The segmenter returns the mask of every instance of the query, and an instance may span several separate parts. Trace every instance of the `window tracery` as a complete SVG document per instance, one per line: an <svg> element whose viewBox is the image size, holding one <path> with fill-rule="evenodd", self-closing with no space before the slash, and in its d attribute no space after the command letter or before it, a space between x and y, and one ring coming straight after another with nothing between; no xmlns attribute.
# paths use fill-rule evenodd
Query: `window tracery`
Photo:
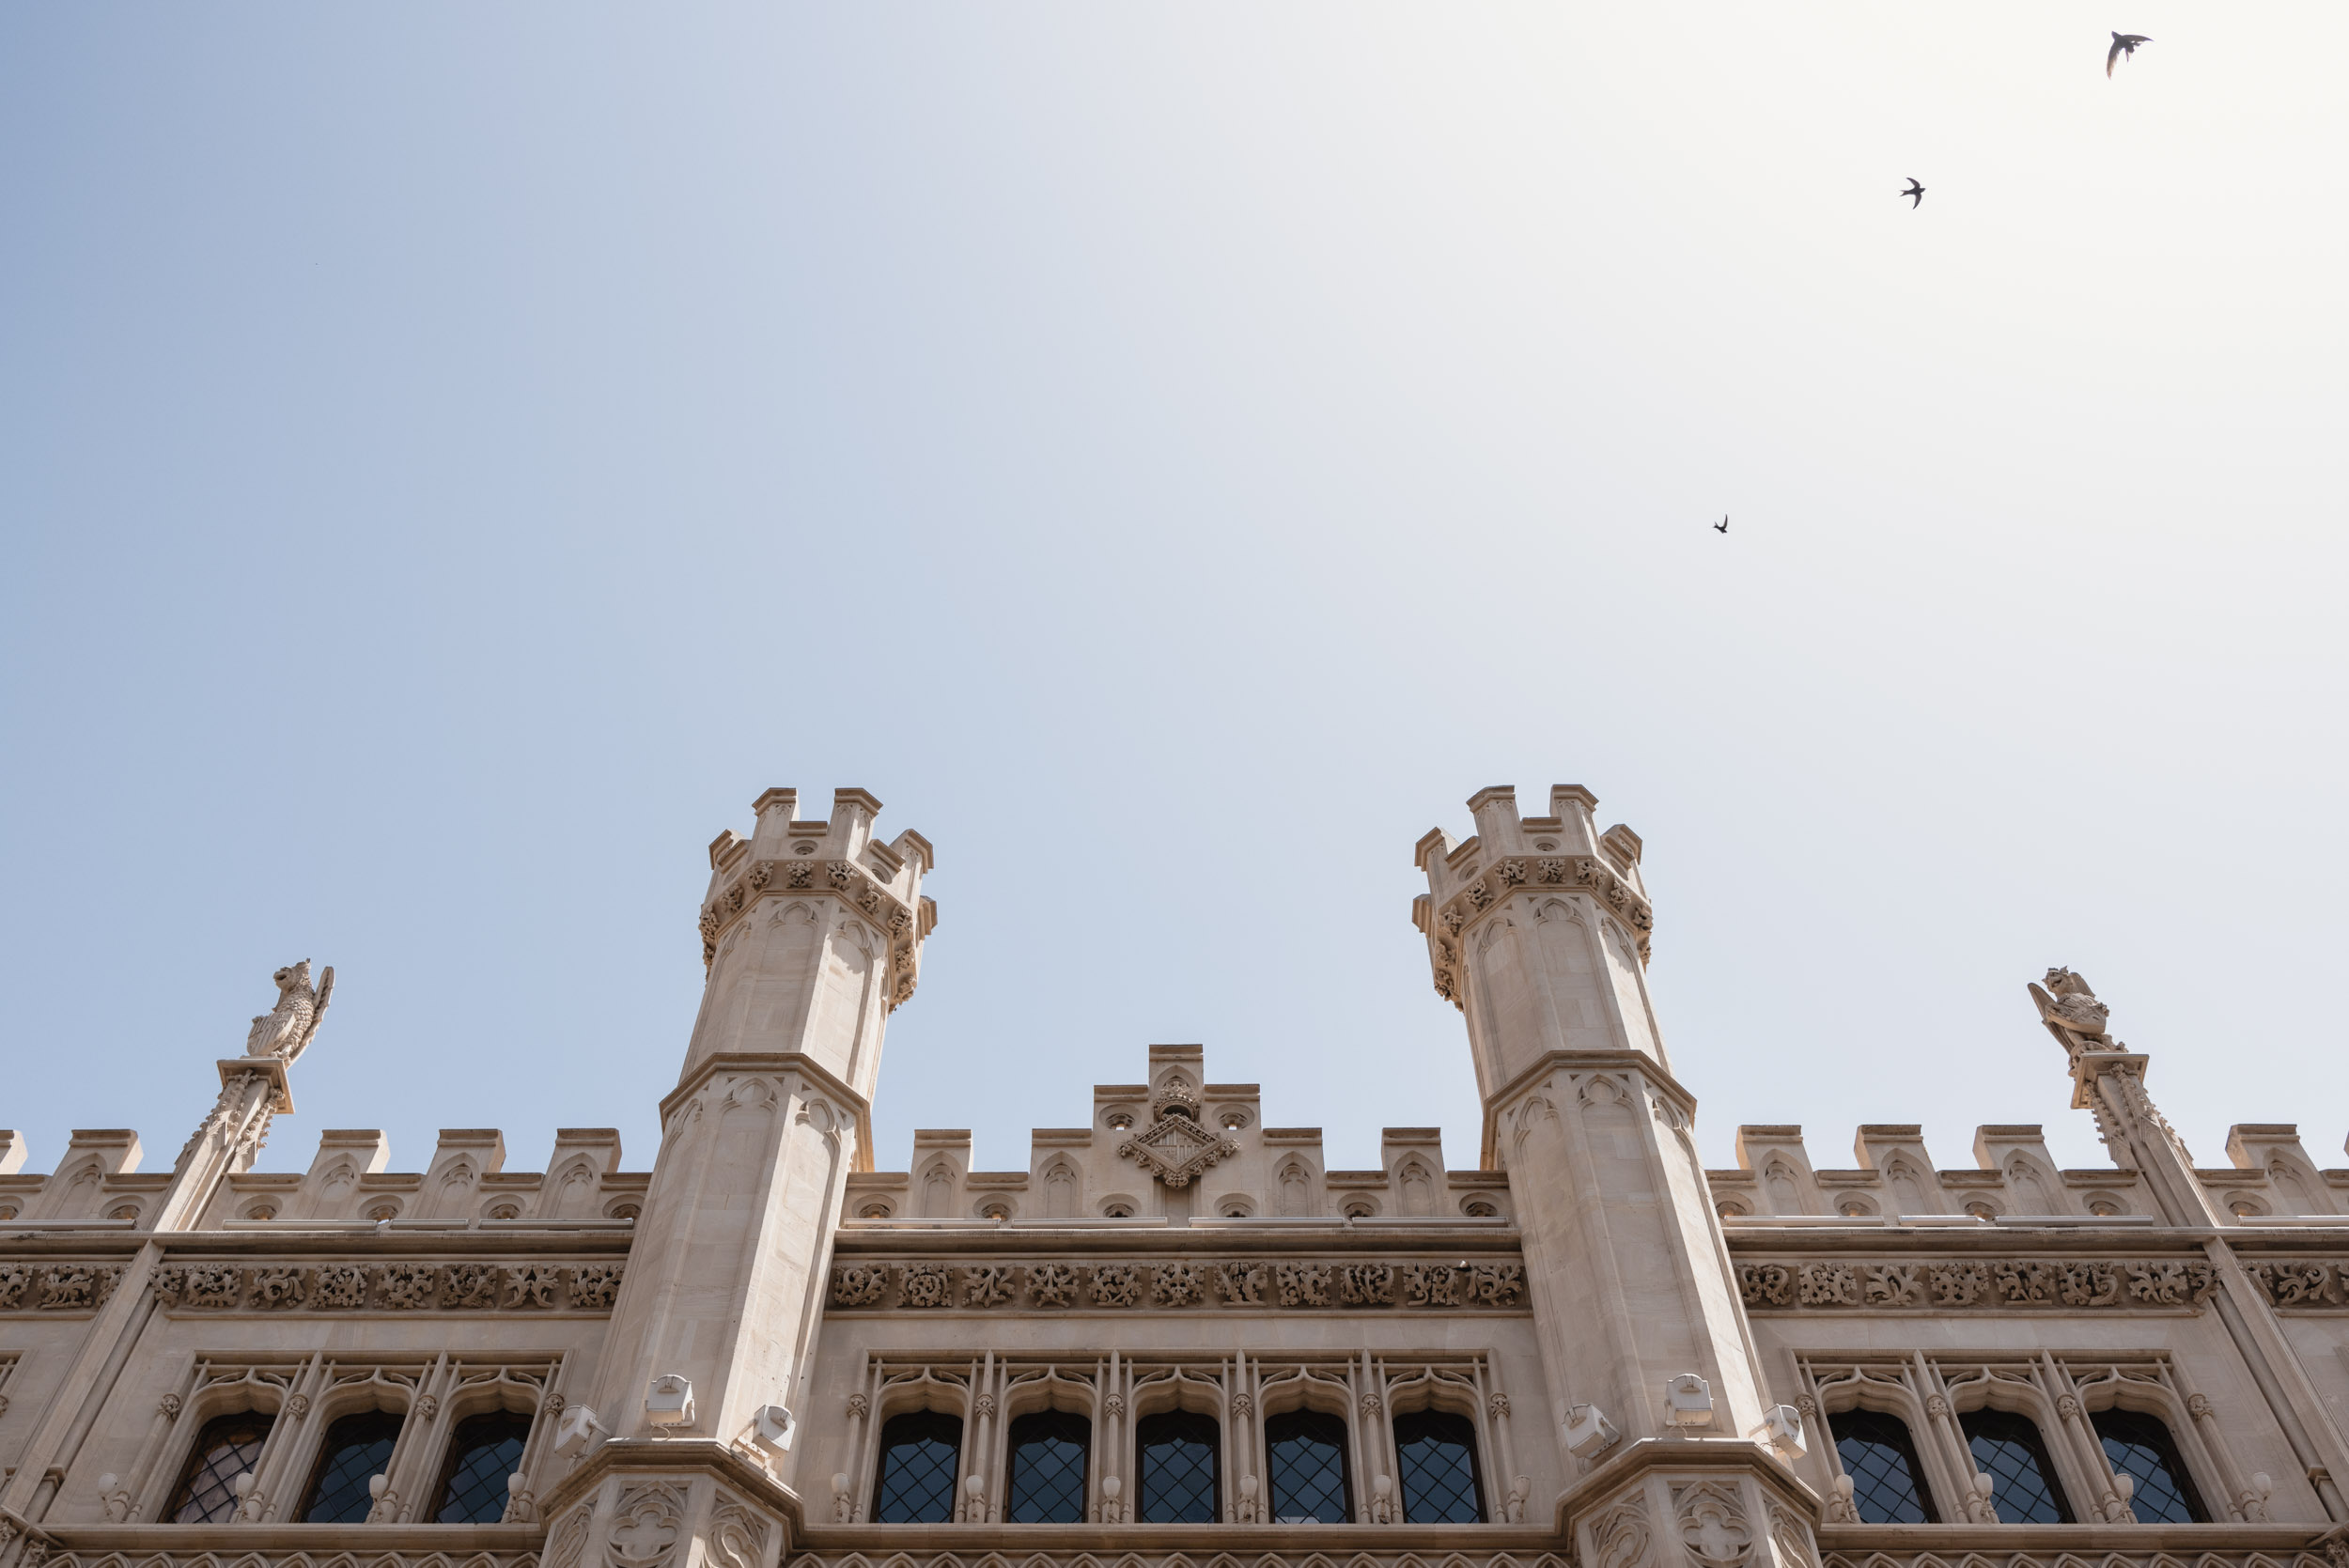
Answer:
<svg viewBox="0 0 2349 1568"><path fill-rule="evenodd" d="M1107 1355L1084 1359L987 1353L964 1362L870 1355L847 1406L848 1431L834 1494L834 1518L847 1524L926 1509L938 1523L963 1517L1013 1522L1071 1522L1068 1491L1076 1493L1076 1518L1095 1524L1168 1520L1270 1523L1305 1514L1332 1522L1412 1516L1450 1522L1522 1521L1531 1483L1516 1473L1508 1425L1509 1399L1482 1351L1387 1358L1358 1350L1262 1359L1237 1348L1227 1354ZM945 1452L898 1452L919 1428L938 1443L951 1425L951 1473ZM1406 1463L1414 1491L1395 1496Z"/></svg>
<svg viewBox="0 0 2349 1568"><path fill-rule="evenodd" d="M2267 1498L2217 1439L2209 1402L2192 1390L2166 1351L2092 1357L2044 1351L2032 1358L1987 1362L1919 1353L1831 1362L1798 1355L1806 1418L1833 1441L1815 1445L1804 1463L1817 1467L1839 1517L1865 1522L1923 1522L1898 1501L1904 1476L1913 1483L1915 1514L1969 1523L2176 1522L2211 1517L2202 1499L2215 1495L2227 1500L2226 1518L2264 1519Z"/></svg>

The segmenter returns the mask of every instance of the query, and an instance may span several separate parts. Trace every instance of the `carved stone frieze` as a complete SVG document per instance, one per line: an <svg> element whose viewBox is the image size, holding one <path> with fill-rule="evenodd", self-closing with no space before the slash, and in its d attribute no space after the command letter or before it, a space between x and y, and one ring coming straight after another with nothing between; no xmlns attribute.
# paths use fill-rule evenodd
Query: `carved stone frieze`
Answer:
<svg viewBox="0 0 2349 1568"><path fill-rule="evenodd" d="M2217 1287L2217 1274L2210 1264L2189 1260L1999 1260L1984 1262L1771 1262L1740 1264L1736 1271L1746 1307L1759 1311L1908 1309L1922 1310L2045 1308L2063 1310L2197 1308ZM2323 1265L2338 1280L2338 1265Z"/></svg>
<svg viewBox="0 0 2349 1568"><path fill-rule="evenodd" d="M13 1309L55 1312L86 1311L101 1307L120 1282L124 1271L121 1265L0 1264L0 1310Z"/></svg>
<svg viewBox="0 0 2349 1568"><path fill-rule="evenodd" d="M164 1266L152 1275L148 1287L159 1306L195 1312L506 1311L611 1311L624 1265L495 1264L469 1262L451 1265L413 1263L303 1266L200 1264ZM6 1279L11 1265L0 1265L0 1306L9 1305Z"/></svg>
<svg viewBox="0 0 2349 1568"><path fill-rule="evenodd" d="M838 1265L832 1270L828 1300L832 1311L1097 1307L1195 1310L1235 1306L1276 1306L1283 1309L1521 1311L1527 1302L1524 1265L1513 1263L1447 1265L1295 1261L1270 1263L1066 1263L954 1265L932 1263Z"/></svg>
<svg viewBox="0 0 2349 1568"><path fill-rule="evenodd" d="M1350 1568L1570 1568L1568 1557L1556 1553L1525 1551L1486 1552L1463 1542L1439 1551L1377 1551L1349 1547L1342 1560ZM1074 1548L1029 1551L1024 1545L1018 1560L1021 1568L1101 1568L1112 1561L1120 1568L1195 1568L1211 1560L1207 1554L1184 1550L1123 1549L1114 1554ZM846 1552L801 1552L786 1559L786 1568L873 1568L886 1560L881 1553ZM1277 1551L1264 1555L1251 1550L1246 1560L1251 1568L1302 1568L1333 1562L1330 1555L1310 1551ZM985 1551L934 1552L925 1549L920 1558L921 1568L980 1568L983 1563L1002 1564L1006 1559ZM1215 1557L1213 1561L1227 1566L1236 1560L1230 1557Z"/></svg>

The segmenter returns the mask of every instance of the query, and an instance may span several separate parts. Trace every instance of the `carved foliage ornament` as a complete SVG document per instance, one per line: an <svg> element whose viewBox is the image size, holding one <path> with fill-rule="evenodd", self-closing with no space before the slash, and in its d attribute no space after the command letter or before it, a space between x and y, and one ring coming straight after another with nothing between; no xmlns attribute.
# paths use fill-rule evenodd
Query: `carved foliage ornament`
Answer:
<svg viewBox="0 0 2349 1568"><path fill-rule="evenodd" d="M1825 1262L1740 1264L1736 1272L1746 1306L1757 1310L2070 1308L2075 1309L2198 1307L2217 1286L2216 1272L2207 1263L2181 1261L2000 1260L1987 1262L1890 1264Z"/></svg>
<svg viewBox="0 0 2349 1568"><path fill-rule="evenodd" d="M43 1266L25 1264L0 1265L0 1309L17 1308L42 1311L87 1311L101 1305L120 1282L124 1270L120 1265L102 1266L72 1265Z"/></svg>
<svg viewBox="0 0 2349 1568"><path fill-rule="evenodd" d="M851 862L827 862L820 884L810 862L759 861L701 909L698 921L706 970L712 964L727 930L766 893L828 893L846 898L889 936L891 946L885 1006L892 1011L910 997L918 980L919 923L915 913Z"/></svg>
<svg viewBox="0 0 2349 1568"><path fill-rule="evenodd" d="M1522 1264L1452 1265L1292 1262L1199 1264L1179 1262L1150 1265L1110 1263L1094 1265L1050 1263L1027 1265L862 1264L838 1265L832 1270L829 1302L832 1310L988 1308L1023 1305L1040 1308L1091 1307L1119 1309L1149 1304L1168 1309L1270 1304L1288 1309L1375 1308L1519 1310L1526 1299Z"/></svg>
<svg viewBox="0 0 2349 1568"><path fill-rule="evenodd" d="M1630 886L1595 857L1528 857L1504 860L1480 873L1446 904L1429 934L1435 987L1439 995L1457 1007L1463 1005L1457 939L1464 929L1518 888L1574 887L1585 889L1633 930L1639 960L1644 965L1652 956L1653 910Z"/></svg>
<svg viewBox="0 0 2349 1568"><path fill-rule="evenodd" d="M173 1265L157 1270L148 1286L159 1305L173 1309L333 1312L372 1309L386 1311L611 1311L625 1265L618 1264L563 1265L536 1263L515 1265L397 1263L389 1265L246 1267L225 1264ZM9 1305L6 1267L0 1265L0 1306Z"/></svg>

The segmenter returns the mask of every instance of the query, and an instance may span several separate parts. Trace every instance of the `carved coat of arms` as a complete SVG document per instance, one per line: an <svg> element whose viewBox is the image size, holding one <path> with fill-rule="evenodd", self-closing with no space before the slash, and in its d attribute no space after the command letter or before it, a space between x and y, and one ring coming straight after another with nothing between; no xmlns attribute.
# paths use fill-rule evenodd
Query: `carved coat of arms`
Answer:
<svg viewBox="0 0 2349 1568"><path fill-rule="evenodd" d="M1116 1149L1120 1157L1133 1159L1169 1188L1183 1188L1218 1162L1239 1154L1237 1141L1201 1126L1198 1101L1183 1085L1172 1083L1152 1097L1153 1123L1126 1139Z"/></svg>

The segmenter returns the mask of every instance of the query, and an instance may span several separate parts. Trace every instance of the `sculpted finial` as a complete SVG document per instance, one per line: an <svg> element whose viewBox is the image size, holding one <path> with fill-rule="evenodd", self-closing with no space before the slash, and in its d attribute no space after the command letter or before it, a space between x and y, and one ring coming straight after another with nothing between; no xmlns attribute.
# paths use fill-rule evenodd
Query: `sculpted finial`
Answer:
<svg viewBox="0 0 2349 1568"><path fill-rule="evenodd" d="M315 989L312 985L308 959L276 970L272 976L280 994L271 1013L253 1018L244 1053L249 1057L278 1056L289 1063L296 1060L316 1034L331 997L334 982L334 969L326 966Z"/></svg>
<svg viewBox="0 0 2349 1568"><path fill-rule="evenodd" d="M2067 968L2050 968L2045 977L2045 988L2034 983L2028 987L2046 1026L2075 1057L2084 1050L2113 1050L2122 1048L2108 1032L2109 1008L2098 1000L2086 979Z"/></svg>

